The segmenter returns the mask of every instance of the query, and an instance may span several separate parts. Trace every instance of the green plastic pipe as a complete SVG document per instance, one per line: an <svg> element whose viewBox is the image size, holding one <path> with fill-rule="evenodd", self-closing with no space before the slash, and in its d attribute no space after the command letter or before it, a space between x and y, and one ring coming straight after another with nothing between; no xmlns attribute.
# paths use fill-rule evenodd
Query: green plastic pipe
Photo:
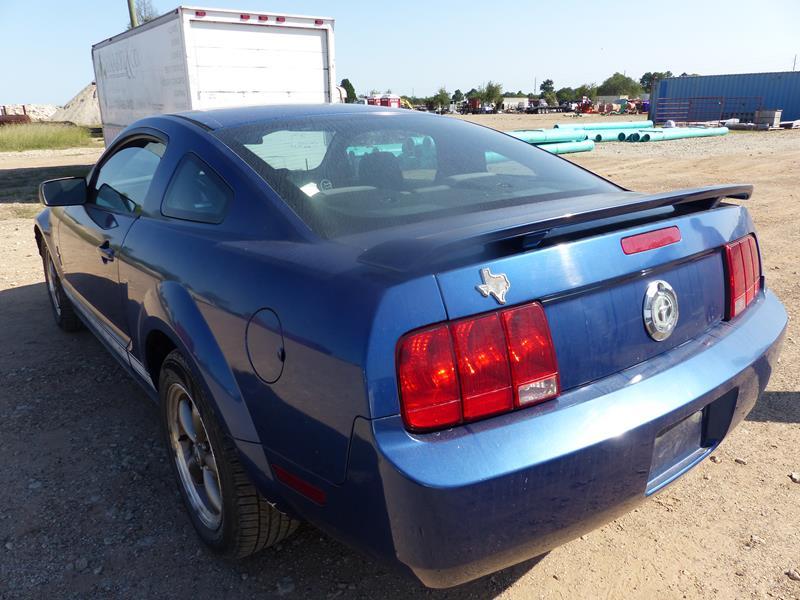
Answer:
<svg viewBox="0 0 800 600"><path fill-rule="evenodd" d="M579 123L558 123L553 127L557 129L574 129L595 130L618 129L644 129L653 127L653 122L649 120L645 121L616 122L594 123L589 123L585 124Z"/></svg>
<svg viewBox="0 0 800 600"><path fill-rule="evenodd" d="M630 130L599 130L597 131L589 131L589 138L594 140L596 142L624 141Z"/></svg>
<svg viewBox="0 0 800 600"><path fill-rule="evenodd" d="M595 141L588 139L582 141L555 143L545 144L538 146L540 148L554 154L561 154L592 151L595 146Z"/></svg>
<svg viewBox="0 0 800 600"><path fill-rule="evenodd" d="M730 130L726 127L699 128L681 127L676 128L656 129L645 129L639 132L643 138L646 134L647 138L640 141L661 141L697 137L702 137L719 136L727 134Z"/></svg>
<svg viewBox="0 0 800 600"><path fill-rule="evenodd" d="M641 135L639 131L632 131L628 133L627 132L625 139L627 141L632 142L636 142L640 141Z"/></svg>
<svg viewBox="0 0 800 600"><path fill-rule="evenodd" d="M519 139L531 144L542 144L562 142L582 141L587 139L588 135L584 130L565 130L543 129L537 130L525 130L509 131L508 134Z"/></svg>

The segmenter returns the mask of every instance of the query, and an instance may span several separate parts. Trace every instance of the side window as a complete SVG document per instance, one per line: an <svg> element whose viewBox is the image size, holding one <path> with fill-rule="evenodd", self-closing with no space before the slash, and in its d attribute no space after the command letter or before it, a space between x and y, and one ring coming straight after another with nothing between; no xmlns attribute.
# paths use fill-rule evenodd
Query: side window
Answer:
<svg viewBox="0 0 800 600"><path fill-rule="evenodd" d="M163 215L179 219L216 224L220 223L224 220L226 208L233 195L232 191L224 181L207 165L195 155L190 153L183 157L176 170L165 194L161 209Z"/></svg>
<svg viewBox="0 0 800 600"><path fill-rule="evenodd" d="M96 205L117 212L130 213L143 204L156 170L165 150L165 144L150 140L140 140L122 148L105 161L101 167L91 190L90 201Z"/></svg>

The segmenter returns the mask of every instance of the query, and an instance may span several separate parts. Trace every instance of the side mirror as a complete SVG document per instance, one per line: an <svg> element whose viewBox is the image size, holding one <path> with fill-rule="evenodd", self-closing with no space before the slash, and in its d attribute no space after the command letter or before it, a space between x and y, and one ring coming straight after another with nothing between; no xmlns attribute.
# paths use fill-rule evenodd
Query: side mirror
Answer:
<svg viewBox="0 0 800 600"><path fill-rule="evenodd" d="M39 187L39 199L41 203L48 207L81 205L85 203L87 198L87 186L85 178L79 177L67 177L65 178L53 179L41 183Z"/></svg>

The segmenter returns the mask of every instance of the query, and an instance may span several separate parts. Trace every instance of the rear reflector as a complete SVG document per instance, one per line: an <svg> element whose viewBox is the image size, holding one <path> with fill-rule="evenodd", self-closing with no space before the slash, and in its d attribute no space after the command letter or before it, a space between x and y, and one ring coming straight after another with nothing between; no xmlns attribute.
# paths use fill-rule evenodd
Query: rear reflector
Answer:
<svg viewBox="0 0 800 600"><path fill-rule="evenodd" d="M666 228L660 229L624 238L621 241L623 252L628 255L658 248L681 241L681 234L678 226L673 226Z"/></svg>
<svg viewBox="0 0 800 600"><path fill-rule="evenodd" d="M315 25L319 25L318 26L323 24L323 20L321 19L315 19Z"/></svg>
<svg viewBox="0 0 800 600"><path fill-rule="evenodd" d="M314 502L323 506L326 502L326 493L320 489L296 475L277 465L271 465L277 479L283 483Z"/></svg>
<svg viewBox="0 0 800 600"><path fill-rule="evenodd" d="M447 427L528 406L557 396L560 390L557 363L549 328L544 311L539 303L525 305L468 318L406 334L399 342L397 356L398 380L403 418L409 430L420 431Z"/></svg>
<svg viewBox="0 0 800 600"><path fill-rule="evenodd" d="M754 235L748 235L726 245L725 250L726 269L728 280L728 299L727 318L732 319L740 314L756 298L760 288L761 269L758 248Z"/></svg>
<svg viewBox="0 0 800 600"><path fill-rule="evenodd" d="M266 15L259 15L258 18L259 21L268 21L269 17Z"/></svg>
<svg viewBox="0 0 800 600"><path fill-rule="evenodd" d="M276 21L280 23L281 23L285 22L286 18L282 16L278 16L277 18L276 16Z"/></svg>
<svg viewBox="0 0 800 600"><path fill-rule="evenodd" d="M240 19L243 20L248 20L250 19L250 15L248 14L240 14Z"/></svg>
<svg viewBox="0 0 800 600"><path fill-rule="evenodd" d="M207 11L200 10L196 10L195 12L195 16L198 17L205 17L207 13L205 12Z"/></svg>

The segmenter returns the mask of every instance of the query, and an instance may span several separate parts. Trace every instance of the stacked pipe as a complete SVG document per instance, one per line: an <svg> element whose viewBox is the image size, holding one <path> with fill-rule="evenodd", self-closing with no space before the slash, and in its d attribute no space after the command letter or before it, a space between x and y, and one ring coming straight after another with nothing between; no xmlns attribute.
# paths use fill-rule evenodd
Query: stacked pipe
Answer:
<svg viewBox="0 0 800 600"><path fill-rule="evenodd" d="M614 141L644 142L669 140L694 137L720 136L728 133L728 127L692 127L658 128L653 126L653 121L643 121L571 124L559 123L552 129L520 130L507 132L512 136L555 154L592 151L595 143Z"/></svg>
<svg viewBox="0 0 800 600"><path fill-rule="evenodd" d="M729 131L727 127L692 127L658 128L653 126L653 121L614 122L581 124L570 124L562 123L556 124L554 130L563 131L586 132L587 138L596 142L619 141L643 142L654 141L662 141L694 137L705 137L725 135Z"/></svg>
<svg viewBox="0 0 800 600"><path fill-rule="evenodd" d="M574 130L538 129L536 130L521 130L507 132L512 136L554 154L561 154L590 151L594 149L594 142L584 130Z"/></svg>

